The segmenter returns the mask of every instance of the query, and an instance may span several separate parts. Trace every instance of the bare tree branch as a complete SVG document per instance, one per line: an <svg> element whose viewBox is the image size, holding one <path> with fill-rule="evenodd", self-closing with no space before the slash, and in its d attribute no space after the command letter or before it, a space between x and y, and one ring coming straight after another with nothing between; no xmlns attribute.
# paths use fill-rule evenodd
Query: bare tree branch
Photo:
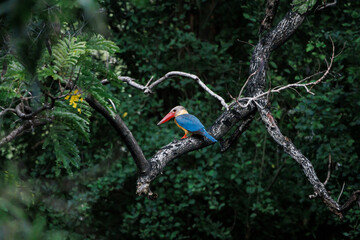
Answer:
<svg viewBox="0 0 360 240"><path fill-rule="evenodd" d="M0 146L1 146L13 140L17 137L21 135L26 131L32 128L45 125L52 122L52 119L34 119L32 120L27 120L21 125L17 128L12 131L5 137L0 140Z"/></svg>
<svg viewBox="0 0 360 240"><path fill-rule="evenodd" d="M12 108L5 108L7 109L3 109L0 113L0 117L4 116L6 113L11 112L16 113L16 110Z"/></svg>
<svg viewBox="0 0 360 240"><path fill-rule="evenodd" d="M150 182L155 179L157 175L161 173L166 165L172 160L181 156L187 153L198 149L203 148L212 144L210 141L206 141L200 136L195 135L185 139L175 140L167 145L161 148L149 161L151 165L151 169L148 174L139 177L137 183L137 194L144 194L152 197L153 194L150 189ZM248 119L253 117L252 114L255 109L253 105L251 105L247 108L242 108L236 104L232 104L229 111L225 111L215 122L213 126L206 131L217 139L221 139L232 127L240 121L248 121Z"/></svg>
<svg viewBox="0 0 360 240"><path fill-rule="evenodd" d="M344 213L345 213L350 209L351 209L354 203L357 203L360 208L360 190L356 190L358 191L353 192L351 196L341 207L341 211Z"/></svg>
<svg viewBox="0 0 360 240"><path fill-rule="evenodd" d="M85 98L85 99L93 109L94 109L104 116L107 120L114 128L118 133L125 143L131 154L137 166L139 174L142 175L146 174L150 169L150 164L146 159L140 147L131 132L123 121L119 115L116 115L114 119L109 112L95 99L90 95Z"/></svg>
<svg viewBox="0 0 360 240"><path fill-rule="evenodd" d="M229 108L229 106L228 106L223 98L215 93L210 89L201 81L199 77L196 76L196 75L178 71L173 71L166 74L161 78L152 83L148 88L151 90L151 89L155 87L162 82L170 78L177 77L184 77L189 78L194 80L207 92L213 97L220 101L220 102L225 109L228 110Z"/></svg>
<svg viewBox="0 0 360 240"><path fill-rule="evenodd" d="M302 22L306 16L289 11L285 16L284 19L280 21L276 27L262 38L256 46L251 60L250 71L250 78L246 90L246 95L250 97L256 96L262 93L265 87L265 67L271 52L287 40ZM211 144L194 136L189 138L181 140L176 140L160 149L149 161L151 165L151 171L147 174L138 178L137 185L137 194L144 194L149 196L153 195L150 189L150 183L163 169L169 161L189 152L209 145ZM208 130L211 135L218 139L222 138L230 129L240 121L248 121L249 117L255 109L254 104L250 103L245 109L235 102L229 106L229 110L227 110L217 119L212 127ZM150 85L150 89L168 78L172 76L178 76L179 72L170 72ZM188 76L194 80L198 79L195 75ZM187 74L179 74L182 76L187 76Z"/></svg>
<svg viewBox="0 0 360 240"><path fill-rule="evenodd" d="M318 79L314 81L303 83L306 81L323 72L319 72L305 78L295 83L290 84L283 86L278 86L265 92L259 94L253 97L246 97L238 99L237 101L243 100L247 100L246 104L241 104L242 107L247 107L251 102L271 93L279 93L284 90L291 88L301 87L305 88L307 92L314 95L314 93L310 91L312 87L320 83L329 73L333 63L334 59L335 51L335 47L331 37L330 38L332 45L332 55L330 61L330 63L325 71L324 71L322 76ZM259 69L252 73L247 80L244 85L245 85L246 85L251 77L261 69L259 67ZM243 85L243 87L240 92L239 96L239 98L241 94L244 87Z"/></svg>
<svg viewBox="0 0 360 240"><path fill-rule="evenodd" d="M259 106L258 110L263 121L270 135L279 145L283 147L285 152L289 154L295 161L299 163L302 168L305 175L313 187L315 195L321 197L321 198L331 211L337 215L341 218L343 217L339 204L334 200L332 198L327 191L324 184L319 180L313 167L311 163L294 145L289 138L285 137L281 132L276 123L270 111L264 107Z"/></svg>
<svg viewBox="0 0 360 240"><path fill-rule="evenodd" d="M159 84L168 79L176 77L184 77L192 79L198 83L201 87L213 97L217 99L227 111L229 108L228 104L226 104L225 100L220 96L215 93L201 81L199 77L196 76L196 75L178 71L171 71L166 74L151 84L150 83L152 79L152 77L149 81L145 86L142 85L137 83L133 78L125 76L119 76L118 79L122 81L127 83L127 84L144 92L145 93L150 94L152 93L152 89L156 87ZM110 82L106 79L105 79L101 81L102 84L106 84Z"/></svg>
<svg viewBox="0 0 360 240"><path fill-rule="evenodd" d="M232 135L227 139L222 141L220 141L221 148L221 152L224 152L229 149L231 145L235 143L242 133L247 130L253 120L255 116L255 112L250 115L249 116L248 118L244 119L236 129Z"/></svg>
<svg viewBox="0 0 360 240"><path fill-rule="evenodd" d="M341 197L342 196L345 185L345 182L343 182L342 188L337 199L337 202L339 202Z"/></svg>

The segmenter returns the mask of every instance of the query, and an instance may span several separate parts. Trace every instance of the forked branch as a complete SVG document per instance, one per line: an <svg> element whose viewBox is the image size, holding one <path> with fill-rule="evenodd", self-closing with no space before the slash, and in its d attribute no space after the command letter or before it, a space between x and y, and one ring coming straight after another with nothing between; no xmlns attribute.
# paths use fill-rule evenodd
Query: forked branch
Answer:
<svg viewBox="0 0 360 240"><path fill-rule="evenodd" d="M313 197L320 197L330 210L334 213L341 219L343 219L343 214L350 209L352 205L356 202L360 205L360 190L354 192L348 201L343 205L341 205L331 197L325 186L329 178L329 175L323 184L318 178L311 162L303 155L299 149L297 149L290 139L282 134L273 117L273 116L268 108L258 105L258 110L260 114L261 118L265 125L269 134L279 145L283 147L284 151L290 155L302 168L305 175L310 183L313 187L314 193ZM331 164L331 161L328 162Z"/></svg>
<svg viewBox="0 0 360 240"><path fill-rule="evenodd" d="M278 86L271 89L265 92L259 94L253 97L248 97L238 98L237 102L243 107L247 107L250 103L265 96L270 94L271 93L279 93L284 90L288 89L299 88L303 88L309 93L313 95L315 94L310 89L321 82L322 82L329 73L331 68L332 67L335 56L335 48L334 43L330 36L330 38L332 45L332 55L329 63L326 70L323 72L319 72L305 78L295 83L293 83L283 86ZM240 92L239 97L250 78L258 72L258 70L251 74L243 86ZM316 76L320 74L322 74L322 75L319 79L308 82L305 82ZM242 105L241 101L244 101L245 99L246 103Z"/></svg>
<svg viewBox="0 0 360 240"><path fill-rule="evenodd" d="M138 83L133 78L125 76L119 76L118 79L128 84L129 85L142 91L145 93L150 94L152 93L152 89L156 87L159 84L168 79L170 79L176 77L182 77L189 78L193 80L198 84L208 93L213 97L217 99L226 110L230 109L229 108L228 104L226 104L225 100L220 96L214 92L201 81L200 78L193 74L177 71L172 71L167 73L162 77L156 80L155 82L151 83L152 79L151 78L145 86ZM110 82L106 79L105 79L101 81L102 84L106 84Z"/></svg>

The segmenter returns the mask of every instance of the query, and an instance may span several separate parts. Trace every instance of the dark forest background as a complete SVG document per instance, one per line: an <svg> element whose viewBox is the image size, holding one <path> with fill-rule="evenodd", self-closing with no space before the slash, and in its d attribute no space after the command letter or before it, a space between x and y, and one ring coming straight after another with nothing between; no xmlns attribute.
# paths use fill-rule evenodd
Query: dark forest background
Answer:
<svg viewBox="0 0 360 240"><path fill-rule="evenodd" d="M313 192L300 167L271 138L257 115L249 128L227 152L221 154L219 144L189 153L171 162L152 184L152 190L159 195L156 201L135 194L137 174L136 167L129 152L117 134L104 118L79 100L73 99L82 107L73 107L65 97L55 112L63 121L31 129L0 148L0 239L335 239L360 239L360 207L354 206L341 222L319 199L308 199ZM218 101L205 92L190 79L173 79L160 84L150 96L117 80L117 75L130 76L145 85L151 77L158 78L170 71L176 70L195 74L215 92L230 102L239 92L249 75L249 65L253 47L264 33L259 33L259 26L265 14L266 1L212 0L163 1L67 0L20 1L8 0L0 3L1 65L3 69L0 82L0 106L5 108L28 94L45 89L56 91L54 82L70 77L77 78L81 86L122 116L148 158L167 143L183 134L172 122L156 127L157 122L174 106L182 105L199 118L206 127L210 127L223 110ZM336 55L330 75L323 82L312 89L314 96L301 89L290 90L271 95L272 111L280 128L311 161L320 179L324 181L327 177L329 156L332 160L332 172L327 188L335 200L344 186L340 201L345 201L353 191L360 188L360 114L360 34L360 1L338 1L337 5L318 11L314 8L293 36L272 54L267 76L269 88L292 83L325 69L332 53L331 36L336 48ZM10 113L0 117L0 140L19 124L16 115ZM273 24L278 22L292 7L289 1L281 1ZM111 84L98 87L95 82L107 78ZM116 109L108 102L108 97L114 102ZM60 62L60 56L69 58ZM89 92L83 91L80 98Z"/></svg>

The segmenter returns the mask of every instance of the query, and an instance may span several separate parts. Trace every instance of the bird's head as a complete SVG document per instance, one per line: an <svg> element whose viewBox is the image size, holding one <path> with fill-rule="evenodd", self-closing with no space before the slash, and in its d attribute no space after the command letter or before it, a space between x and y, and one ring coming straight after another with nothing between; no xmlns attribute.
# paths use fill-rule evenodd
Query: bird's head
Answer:
<svg viewBox="0 0 360 240"><path fill-rule="evenodd" d="M183 114L187 114L188 113L184 107L182 106L178 106L174 107L157 125L159 125L168 121L173 118Z"/></svg>

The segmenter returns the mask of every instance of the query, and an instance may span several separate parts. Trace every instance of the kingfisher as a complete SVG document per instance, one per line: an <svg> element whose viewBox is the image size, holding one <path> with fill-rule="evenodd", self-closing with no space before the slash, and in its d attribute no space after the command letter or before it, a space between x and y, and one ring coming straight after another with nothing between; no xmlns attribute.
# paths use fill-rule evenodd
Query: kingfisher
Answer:
<svg viewBox="0 0 360 240"><path fill-rule="evenodd" d="M218 141L208 133L203 125L199 120L198 118L193 115L189 114L187 110L182 106L176 106L156 125L158 125L162 124L166 122L175 117L175 122L177 126L185 132L185 134L181 139L187 138L189 133L191 133L201 135L208 139L214 143Z"/></svg>

